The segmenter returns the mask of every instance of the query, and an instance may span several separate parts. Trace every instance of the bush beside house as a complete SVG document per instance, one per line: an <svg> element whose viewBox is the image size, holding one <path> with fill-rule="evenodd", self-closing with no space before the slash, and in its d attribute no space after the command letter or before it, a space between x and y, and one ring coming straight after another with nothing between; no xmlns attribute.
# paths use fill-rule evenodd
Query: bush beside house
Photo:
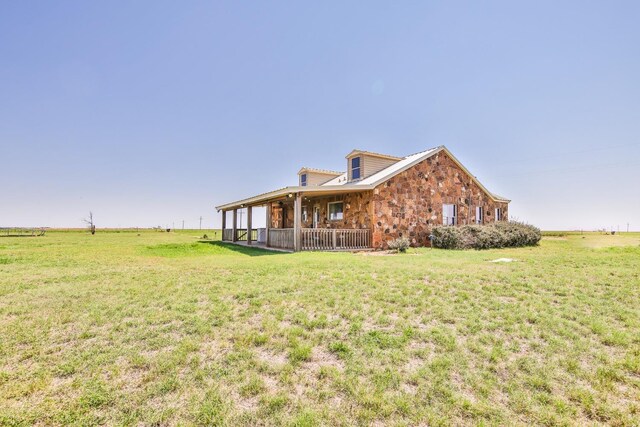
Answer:
<svg viewBox="0 0 640 427"><path fill-rule="evenodd" d="M407 250L411 245L411 243L408 238L402 237L399 238L391 240L388 244L388 248L391 250L395 250L397 252L401 253L405 253Z"/></svg>
<svg viewBox="0 0 640 427"><path fill-rule="evenodd" d="M532 225L516 222L498 222L486 225L467 225L459 227L443 226L435 227L432 232L432 246L437 248L450 249L486 249L511 247L534 246L538 244L541 238L541 230Z"/></svg>

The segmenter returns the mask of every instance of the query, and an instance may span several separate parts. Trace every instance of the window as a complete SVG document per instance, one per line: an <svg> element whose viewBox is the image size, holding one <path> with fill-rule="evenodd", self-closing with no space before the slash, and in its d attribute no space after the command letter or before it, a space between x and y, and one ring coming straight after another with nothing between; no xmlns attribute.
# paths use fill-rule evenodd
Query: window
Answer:
<svg viewBox="0 0 640 427"><path fill-rule="evenodd" d="M303 222L307 222L308 218L308 210L307 206L303 206L302 209L302 220Z"/></svg>
<svg viewBox="0 0 640 427"><path fill-rule="evenodd" d="M495 211L495 221L501 221L502 219L502 209L500 208L496 208Z"/></svg>
<svg viewBox="0 0 640 427"><path fill-rule="evenodd" d="M307 174L301 174L300 177L300 185L303 186L307 186Z"/></svg>
<svg viewBox="0 0 640 427"><path fill-rule="evenodd" d="M332 203L328 203L328 212L329 220L342 220L343 218L343 202L330 202Z"/></svg>
<svg viewBox="0 0 640 427"><path fill-rule="evenodd" d="M361 167L360 157L355 157L351 159L351 170L352 180L355 180L360 178L361 174Z"/></svg>
<svg viewBox="0 0 640 427"><path fill-rule="evenodd" d="M478 206L476 207L475 222L477 224L482 224L484 219L484 215L483 208L482 206Z"/></svg>
<svg viewBox="0 0 640 427"><path fill-rule="evenodd" d="M443 204L443 225L455 225L457 221L457 206L454 204Z"/></svg>

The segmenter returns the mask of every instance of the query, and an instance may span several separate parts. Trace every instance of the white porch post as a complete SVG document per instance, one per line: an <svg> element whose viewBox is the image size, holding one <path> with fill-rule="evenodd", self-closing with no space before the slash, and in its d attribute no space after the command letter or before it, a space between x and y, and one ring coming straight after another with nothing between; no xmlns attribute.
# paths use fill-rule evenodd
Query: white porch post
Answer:
<svg viewBox="0 0 640 427"><path fill-rule="evenodd" d="M270 201L266 206L266 227L265 234L266 232L265 239L265 244L268 248L270 245L269 237L269 233L271 226L271 215L272 205Z"/></svg>
<svg viewBox="0 0 640 427"><path fill-rule="evenodd" d="M221 240L223 241L225 240L224 235L225 235L226 223L226 211L224 210L222 210L222 227L221 234L222 232Z"/></svg>
<svg viewBox="0 0 640 427"><path fill-rule="evenodd" d="M301 211L302 193L296 193L294 201L294 251L296 252L301 250Z"/></svg>
<svg viewBox="0 0 640 427"><path fill-rule="evenodd" d="M233 231L232 237L232 241L235 242L237 241L237 208L235 209L233 209L233 216L232 233Z"/></svg>
<svg viewBox="0 0 640 427"><path fill-rule="evenodd" d="M251 245L252 239L251 233L252 227L252 206L248 206L247 209L247 245Z"/></svg>

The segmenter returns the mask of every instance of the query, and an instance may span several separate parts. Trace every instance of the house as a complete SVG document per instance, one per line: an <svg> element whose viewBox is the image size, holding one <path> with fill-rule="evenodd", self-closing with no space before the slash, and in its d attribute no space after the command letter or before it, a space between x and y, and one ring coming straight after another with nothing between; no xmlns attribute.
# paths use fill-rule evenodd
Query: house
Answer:
<svg viewBox="0 0 640 427"><path fill-rule="evenodd" d="M298 172L298 185L279 189L215 207L222 215L223 240L250 244L263 244L268 247L294 251L309 250L338 250L385 249L390 240L400 237L407 237L413 246L429 246L431 228L438 225L484 224L490 222L507 220L509 200L490 192L443 145L404 157L398 157L355 149L346 156L347 163L346 173L305 167ZM252 229L252 207L266 206L266 230ZM247 229L237 229L238 209L246 209ZM227 214L232 211L232 225L227 229Z"/></svg>

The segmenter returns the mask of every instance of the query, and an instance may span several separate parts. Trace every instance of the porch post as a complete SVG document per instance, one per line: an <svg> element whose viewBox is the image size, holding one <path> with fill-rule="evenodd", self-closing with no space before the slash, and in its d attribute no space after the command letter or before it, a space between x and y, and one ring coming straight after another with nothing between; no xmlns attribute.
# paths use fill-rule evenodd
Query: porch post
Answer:
<svg viewBox="0 0 640 427"><path fill-rule="evenodd" d="M271 214L272 205L270 201L266 206L266 227L265 234L266 232L265 239L265 244L268 248L270 246L269 237L269 233L271 226Z"/></svg>
<svg viewBox="0 0 640 427"><path fill-rule="evenodd" d="M296 193L294 201L294 251L296 252L301 250L301 210L302 193Z"/></svg>
<svg viewBox="0 0 640 427"><path fill-rule="evenodd" d="M233 216L232 233L233 231L232 237L232 241L235 242L237 241L237 208L233 209Z"/></svg>
<svg viewBox="0 0 640 427"><path fill-rule="evenodd" d="M226 223L226 211L224 210L222 210L222 227L221 234L222 232L221 240L223 241L225 240L224 235L225 235Z"/></svg>
<svg viewBox="0 0 640 427"><path fill-rule="evenodd" d="M248 206L247 209L247 245L251 245L252 239L251 233L252 227L252 206Z"/></svg>

